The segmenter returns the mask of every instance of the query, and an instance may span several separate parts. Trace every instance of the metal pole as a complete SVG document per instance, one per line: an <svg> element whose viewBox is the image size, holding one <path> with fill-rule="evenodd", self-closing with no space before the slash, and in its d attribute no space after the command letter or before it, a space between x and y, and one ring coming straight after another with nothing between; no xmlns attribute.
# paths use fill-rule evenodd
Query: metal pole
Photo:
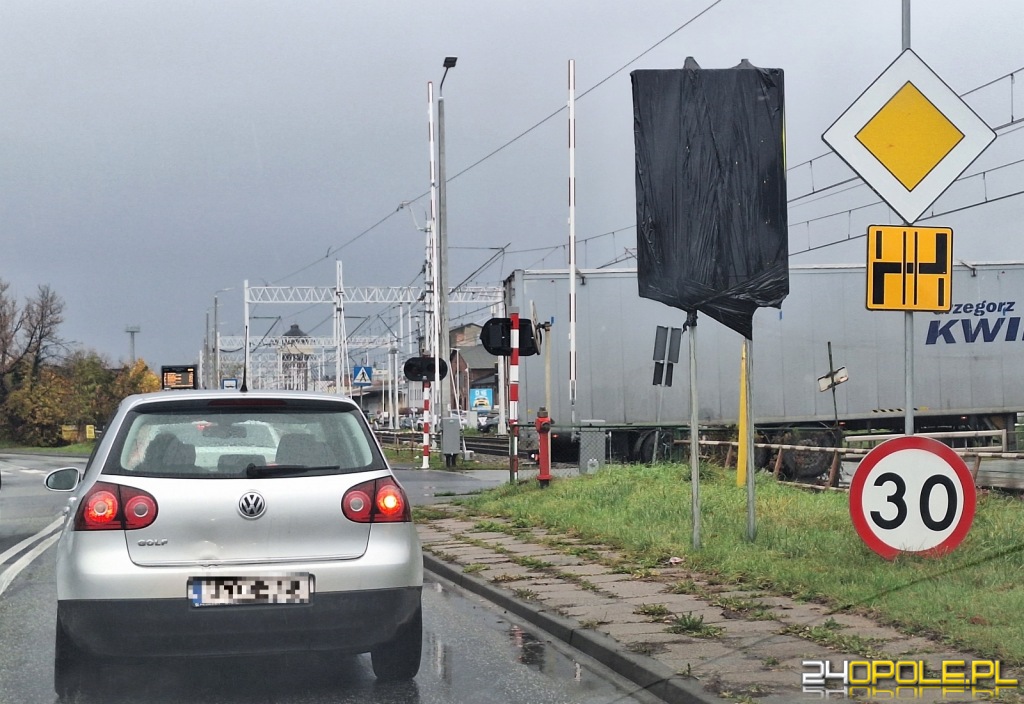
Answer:
<svg viewBox="0 0 1024 704"><path fill-rule="evenodd" d="M399 379L400 371L398 365L398 360L397 355L400 353L402 342L405 338L405 320L406 316L405 305L400 303L398 311L399 317L399 335L393 353L395 356L394 367L396 379ZM401 382L396 390L396 410L402 406L401 397L402 388L407 385L405 382ZM405 405L408 406L408 393L406 393L406 401ZM397 419L394 428L400 428Z"/></svg>
<svg viewBox="0 0 1024 704"><path fill-rule="evenodd" d="M203 380L205 388L210 388L212 360L212 345L210 333L210 313L208 308L206 314L206 338L204 342L204 347L201 360L202 372L201 377Z"/></svg>
<svg viewBox="0 0 1024 704"><path fill-rule="evenodd" d="M213 338L215 347L214 352L213 374L214 378L212 387L219 389L221 385L220 378L220 355L219 332L219 305L218 296L214 295L214 314L213 318L214 330Z"/></svg>
<svg viewBox="0 0 1024 704"><path fill-rule="evenodd" d="M913 311L905 311L904 319L905 345L905 435L913 435L915 431L914 424L914 328ZM902 47L904 51L911 49L910 0L902 0ZM915 241L915 259L917 254ZM904 225L911 225L905 221Z"/></svg>
<svg viewBox="0 0 1024 704"><path fill-rule="evenodd" d="M507 401L507 381L508 373L507 366L509 358L503 356L498 358L497 368L498 378L497 398L498 418L498 426L496 430L497 433L503 433L507 432L508 419L506 414L508 408Z"/></svg>
<svg viewBox="0 0 1024 704"><path fill-rule="evenodd" d="M657 427L655 428L654 443L652 454L652 465L657 464L659 457L659 450L661 430L660 424L662 411L665 385L661 383L658 390L658 400L656 414L656 419Z"/></svg>
<svg viewBox="0 0 1024 704"><path fill-rule="evenodd" d="M700 527L699 451L698 412L696 341L695 337L697 317L696 311L687 313L687 325L689 329L690 373L690 457L691 479L691 506L693 525L693 546L696 551L701 548Z"/></svg>
<svg viewBox="0 0 1024 704"><path fill-rule="evenodd" d="M249 301L250 298L249 293L248 280L244 280L243 284L244 296L244 304L243 302L244 314L244 376L247 377L250 370L250 365L251 361L250 357L249 340L249 320L250 316ZM243 387L247 385L243 382Z"/></svg>
<svg viewBox="0 0 1024 704"><path fill-rule="evenodd" d="M430 425L431 404L430 381L423 381L423 409L422 452L422 462L421 469L429 469L430 445Z"/></svg>
<svg viewBox="0 0 1024 704"><path fill-rule="evenodd" d="M336 336L338 361L336 365L336 372L338 377L337 388L337 393L342 395L344 375L351 369L349 365L349 352L347 338L347 330L345 318L344 299L343 266L342 261L336 260L336 304L337 326Z"/></svg>
<svg viewBox="0 0 1024 704"><path fill-rule="evenodd" d="M745 360L745 409L746 417L745 422L746 436L743 440L746 444L746 477L747 499L747 539L752 542L755 540L757 531L755 511L755 476L754 429L752 407L752 339L744 339L744 345L746 349Z"/></svg>
<svg viewBox="0 0 1024 704"><path fill-rule="evenodd" d="M518 480L518 445L519 423L519 364L520 324L519 311L517 307L511 310L511 328L510 341L512 350L509 360L509 397L510 449L510 483L514 485Z"/></svg>
<svg viewBox="0 0 1024 704"><path fill-rule="evenodd" d="M902 48L904 51L911 48L911 0L902 0Z"/></svg>
<svg viewBox="0 0 1024 704"><path fill-rule="evenodd" d="M343 360L340 317L341 316L340 295L336 293L336 303L334 313L334 323L333 328L335 344L335 354L336 358L335 369L335 392L338 396L343 394L343 373L342 368Z"/></svg>
<svg viewBox="0 0 1024 704"><path fill-rule="evenodd" d="M838 433L839 427L836 392L836 381L835 377L836 371L834 367L832 351L831 345L831 341L827 341L829 371L833 404L834 412L834 428L836 432L836 437L838 440Z"/></svg>
<svg viewBox="0 0 1024 704"><path fill-rule="evenodd" d="M569 170L569 340L569 399L571 414L571 423L574 427L577 422L577 370L576 329L576 278L577 272L575 218L575 62L570 59L568 67L568 104L569 126L568 132Z"/></svg>
<svg viewBox="0 0 1024 704"><path fill-rule="evenodd" d="M437 204L438 200L437 187L438 183L435 166L433 106L433 96L432 83L428 81L428 110L431 190L430 237L430 264L433 299L431 352L434 359L434 387L440 397L440 380L440 307L439 278L438 223ZM429 393L429 385L424 386L424 401L425 421L424 428L424 445L429 453L431 420L427 412ZM428 468L427 457L424 458L424 468Z"/></svg>
<svg viewBox="0 0 1024 704"><path fill-rule="evenodd" d="M552 387L551 370L551 347L550 340L546 340L544 345L545 367L545 408L552 409ZM534 322L535 330L539 329L536 320ZM546 335L550 336L550 330L548 330Z"/></svg>
<svg viewBox="0 0 1024 704"><path fill-rule="evenodd" d="M493 404L490 410L498 412L498 423L495 429L496 434L505 434L507 430L507 405L508 395L507 391L508 365L509 356L499 356L496 364L497 376L497 387ZM506 309L505 300L494 304L490 308L491 317L506 317Z"/></svg>
<svg viewBox="0 0 1024 704"><path fill-rule="evenodd" d="M440 329L439 352L442 360L450 366L450 348L448 298L448 251L446 213L445 127L443 94L439 94L438 101L438 221L439 279L437 284ZM449 381L439 387L438 410L443 416L447 416L452 408L451 395L451 382L453 375L449 372Z"/></svg>
<svg viewBox="0 0 1024 704"><path fill-rule="evenodd" d="M391 380L391 413L389 417L389 428L393 430L397 429L399 409L399 372L397 364L397 348L394 347L389 350L389 376Z"/></svg>

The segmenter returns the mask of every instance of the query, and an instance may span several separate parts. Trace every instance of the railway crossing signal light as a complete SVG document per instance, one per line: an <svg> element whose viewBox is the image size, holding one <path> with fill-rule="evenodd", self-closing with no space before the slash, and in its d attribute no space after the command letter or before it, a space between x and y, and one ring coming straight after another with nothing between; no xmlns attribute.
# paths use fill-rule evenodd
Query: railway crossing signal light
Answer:
<svg viewBox="0 0 1024 704"><path fill-rule="evenodd" d="M407 379L414 382L428 382L434 380L435 361L433 357L414 357L407 360L404 365L403 371ZM440 378L443 379L447 376L448 366L443 359L439 361L440 372Z"/></svg>
<svg viewBox="0 0 1024 704"><path fill-rule="evenodd" d="M498 356L511 356L512 352L511 337L511 318L492 318L485 323L480 334L481 343L490 354ZM532 320L520 318L519 323L519 356L531 356L539 353L535 338Z"/></svg>

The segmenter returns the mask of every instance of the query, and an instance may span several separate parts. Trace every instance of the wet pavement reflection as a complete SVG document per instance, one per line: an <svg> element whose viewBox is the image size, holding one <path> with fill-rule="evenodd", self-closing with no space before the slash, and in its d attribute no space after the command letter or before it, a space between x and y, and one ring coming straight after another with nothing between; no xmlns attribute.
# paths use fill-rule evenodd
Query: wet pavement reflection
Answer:
<svg viewBox="0 0 1024 704"><path fill-rule="evenodd" d="M201 702L215 704L278 702L285 704L317 704L321 703L434 704L443 702L512 704L641 702L648 704L659 701L608 671L542 633L511 620L485 602L429 578L424 587L424 651L420 673L412 683L377 683L367 657L323 654L274 657L172 659L124 664L97 672L93 686L75 701L85 704Z"/></svg>

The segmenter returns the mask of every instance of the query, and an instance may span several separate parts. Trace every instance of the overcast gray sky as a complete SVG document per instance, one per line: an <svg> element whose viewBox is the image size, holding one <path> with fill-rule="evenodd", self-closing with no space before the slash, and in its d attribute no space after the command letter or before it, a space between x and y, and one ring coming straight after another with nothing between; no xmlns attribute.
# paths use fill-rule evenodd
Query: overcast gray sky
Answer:
<svg viewBox="0 0 1024 704"><path fill-rule="evenodd" d="M641 0L389 1L133 0L80 1L0 0L0 275L21 299L48 283L67 301L63 336L118 361L130 353L126 325L141 325L135 350L153 366L197 361L215 291L219 293L222 334L242 333L242 283L332 287L336 258L343 261L347 286L422 285L423 233L426 197L398 212L398 205L428 192L427 82L439 86L444 56L459 57L445 82L451 283L461 281L505 244L509 253L476 276L475 283L495 285L517 267L565 267L567 234L567 61L577 62L577 233L581 266L602 266L636 245L630 69L680 67L688 55L707 68L733 67L741 59L785 70L788 162L792 167L829 151L820 135L901 52L901 0ZM912 48L955 92L962 93L1024 66L1024 3L1017 0L914 0ZM795 255L890 216L887 209L850 215L849 207L878 200L864 187L838 197L795 203L790 213L792 262L863 262L863 240ZM1012 198L925 223L955 227L958 258L997 260L1024 257L1018 226L1021 198ZM1018 87L1014 106L1005 87L971 95L968 100L993 126L1024 114L1024 92ZM283 316L277 335L295 321L313 334L330 335L330 310L262 306L256 315ZM973 172L1021 158L1022 139L1010 129L972 167ZM815 161L815 187L850 177L834 158ZM808 191L809 168L791 171L790 198ZM1024 188L1024 173L1005 170L1003 190ZM829 221L793 225L830 213L844 213ZM978 189L947 197L978 200Z"/></svg>

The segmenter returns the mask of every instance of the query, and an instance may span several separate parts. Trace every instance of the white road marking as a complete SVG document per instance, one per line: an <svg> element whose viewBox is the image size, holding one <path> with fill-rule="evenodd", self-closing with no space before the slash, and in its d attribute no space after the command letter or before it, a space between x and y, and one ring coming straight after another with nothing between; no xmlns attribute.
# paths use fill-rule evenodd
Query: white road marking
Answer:
<svg viewBox="0 0 1024 704"><path fill-rule="evenodd" d="M40 540L55 529L63 524L65 518L61 517L56 519L50 524L35 534L23 540L0 555L0 564L5 563L9 558L23 550L36 541Z"/></svg>
<svg viewBox="0 0 1024 704"><path fill-rule="evenodd" d="M60 534L58 533L49 537L19 559L0 575L0 596L22 570L26 567L59 539Z"/></svg>

